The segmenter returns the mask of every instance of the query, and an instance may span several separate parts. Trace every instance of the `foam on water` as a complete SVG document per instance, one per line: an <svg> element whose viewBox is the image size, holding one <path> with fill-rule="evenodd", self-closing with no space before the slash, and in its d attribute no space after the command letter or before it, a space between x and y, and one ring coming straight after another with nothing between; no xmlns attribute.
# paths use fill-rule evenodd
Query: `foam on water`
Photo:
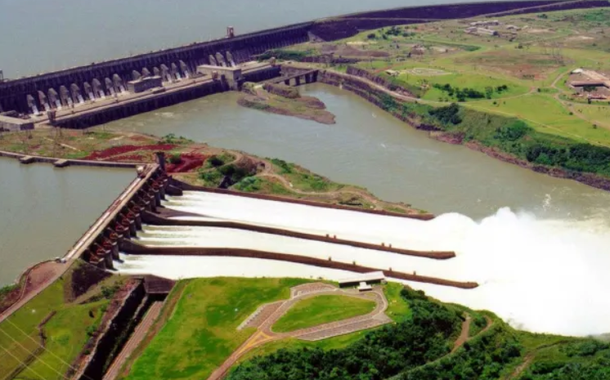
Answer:
<svg viewBox="0 0 610 380"><path fill-rule="evenodd" d="M538 219L533 215L504 208L478 222L459 214L445 214L427 222L315 208L300 209L312 219L306 219L294 205L288 205L283 218L292 229L310 230L309 220L315 220L316 228L339 232L344 236L359 235L363 230L361 223L375 223L363 229L368 233L363 239L380 241L387 238L389 230L402 245L415 244L406 248L427 249L451 248L457 252L457 258L446 261L426 260L372 251L365 252L369 257L356 260L376 260L369 255L377 255L380 269L391 264L404 270L411 268L421 274L459 280L475 280L481 285L473 291L414 282L410 285L444 301L460 303L476 309L487 309L493 311L516 327L532 331L576 335L600 334L610 332L610 298L606 295L610 286L610 276L605 275L610 265L610 228L603 219L578 220ZM181 240L183 245L205 246L204 240L212 240L212 232L159 227L147 231L151 239ZM184 271L195 277L201 272L207 275L229 275L225 266L207 265L192 265L183 258L173 258L159 263L154 273L161 275L166 271ZM209 201L204 206L193 199L184 198L183 206L190 211L221 218L253 219L247 207L242 215L232 205L233 199L221 204L227 214L219 215ZM331 249L323 244L295 245L294 241L286 246L278 239L278 250L285 251L298 246L300 254L320 250ZM235 259L233 272L260 273L258 264L252 265L252 259ZM289 265L279 270L269 267L264 275L306 277ZM332 254L344 258L365 250L332 248ZM152 261L161 259L140 257L133 265L155 266ZM283 221L268 212L264 216L270 224L281 225ZM228 236L225 241L219 240L216 245L231 244ZM325 271L315 268L316 276L325 276ZM207 263L216 263L217 258L205 258ZM237 239L252 239L245 236L235 235ZM243 207L239 201L235 206ZM268 241L259 244L272 244Z"/></svg>
<svg viewBox="0 0 610 380"><path fill-rule="evenodd" d="M518 327L532 331L579 335L604 333L610 331L610 299L605 295L610 286L610 278L604 274L610 266L610 232L602 220L577 221L563 220L538 220L533 215L524 213L516 214L506 208L478 223L459 215L443 215L433 222L442 224L447 233L446 239L454 245L458 254L456 270L466 271L482 285L474 291L457 292L451 289L425 286L430 294L444 300L462 303L471 307L492 310Z"/></svg>

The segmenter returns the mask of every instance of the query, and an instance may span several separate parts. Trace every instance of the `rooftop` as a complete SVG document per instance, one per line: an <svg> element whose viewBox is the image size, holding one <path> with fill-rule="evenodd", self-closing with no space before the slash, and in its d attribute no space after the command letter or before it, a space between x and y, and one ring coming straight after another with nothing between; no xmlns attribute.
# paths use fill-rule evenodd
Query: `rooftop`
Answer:
<svg viewBox="0 0 610 380"><path fill-rule="evenodd" d="M385 280L385 274L381 271L374 272L364 273L351 278L342 279L338 281L340 285L354 283L368 282L375 281L380 281Z"/></svg>

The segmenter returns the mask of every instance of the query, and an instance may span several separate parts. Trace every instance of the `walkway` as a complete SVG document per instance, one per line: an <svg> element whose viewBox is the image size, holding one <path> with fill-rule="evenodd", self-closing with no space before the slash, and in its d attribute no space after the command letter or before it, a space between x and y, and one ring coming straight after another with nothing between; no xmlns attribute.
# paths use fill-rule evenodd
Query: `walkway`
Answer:
<svg viewBox="0 0 610 380"><path fill-rule="evenodd" d="M156 301L151 305L146 315L138 325L130 338L110 367L104 376L102 380L113 380L117 378L121 369L132 353L142 341L154 322L160 314L163 304L163 302Z"/></svg>
<svg viewBox="0 0 610 380"><path fill-rule="evenodd" d="M237 361L248 352L267 343L287 338L297 338L302 340L315 341L346 334L379 326L393 322L385 313L388 303L381 287L367 293L359 293L356 289L342 290L329 284L315 283L297 286L291 289L291 299L264 305L248 318L243 326L258 327L257 331L248 339L207 379L210 380L219 380L223 378ZM377 304L374 310L368 314L347 319L285 333L276 333L272 331L272 327L293 305L301 300L327 294L333 294L366 299L373 299ZM265 319L258 317L262 315L268 315ZM267 307L271 308L271 312L266 312ZM253 325L258 322L258 326Z"/></svg>

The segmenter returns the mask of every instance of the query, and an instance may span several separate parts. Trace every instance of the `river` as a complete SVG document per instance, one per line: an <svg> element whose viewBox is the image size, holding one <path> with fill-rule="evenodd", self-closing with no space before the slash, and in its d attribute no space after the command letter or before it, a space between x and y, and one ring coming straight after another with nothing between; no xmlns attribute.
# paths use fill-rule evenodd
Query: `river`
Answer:
<svg viewBox="0 0 610 380"><path fill-rule="evenodd" d="M296 163L336 181L365 187L384 200L406 202L436 214L456 212L478 219L491 215L504 206L516 211L532 213L541 218L575 218L580 220L594 218L609 222L610 194L573 181L559 179L530 171L488 157L481 153L428 138L425 132L415 130L390 115L349 92L322 84L300 87L303 94L317 97L326 103L328 110L337 116L337 124L329 126L295 118L244 108L236 104L237 93L224 93L110 123L105 128L151 133L159 135L173 133L221 147L236 149L266 157L275 157Z"/></svg>
<svg viewBox="0 0 610 380"><path fill-rule="evenodd" d="M11 283L28 267L43 260L64 255L87 229L113 201L135 176L135 171L128 169L105 169L78 167L71 167L64 169L57 169L50 165L43 164L21 165L16 160L0 157L0 171L3 179L0 184L0 286Z"/></svg>

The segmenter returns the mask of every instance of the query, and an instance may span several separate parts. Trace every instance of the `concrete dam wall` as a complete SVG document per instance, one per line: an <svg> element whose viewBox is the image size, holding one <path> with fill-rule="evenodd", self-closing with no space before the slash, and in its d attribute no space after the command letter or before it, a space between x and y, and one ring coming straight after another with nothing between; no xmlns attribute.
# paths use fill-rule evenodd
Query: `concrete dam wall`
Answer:
<svg viewBox="0 0 610 380"><path fill-rule="evenodd" d="M530 13L539 11L610 6L607 0L564 1L539 0L535 1L506 1L483 3L411 7L360 13L297 24L237 36L229 35L225 38L141 54L126 58L117 59L8 81L0 83L0 112L14 111L25 114L65 107L87 100L111 96L127 88L127 82L143 77L156 76L169 81L185 78L196 72L197 65L216 65L220 62L242 63L268 50L305 42L315 38L330 41L352 36L360 31L386 26L498 14Z"/></svg>
<svg viewBox="0 0 610 380"><path fill-rule="evenodd" d="M96 98L113 94L127 88L127 82L147 73L164 77L181 78L188 77L190 73L195 73L197 65L214 64L212 57L228 62L232 59L236 64L250 60L252 56L274 48L278 48L309 41L308 31L313 23L311 22L221 39L137 55L132 57L113 60L9 81L0 84L0 110L4 111L15 110L21 113L32 113L32 105L43 111L45 102L53 109L57 101L65 107L70 101L77 103L80 97L87 99L90 93Z"/></svg>

